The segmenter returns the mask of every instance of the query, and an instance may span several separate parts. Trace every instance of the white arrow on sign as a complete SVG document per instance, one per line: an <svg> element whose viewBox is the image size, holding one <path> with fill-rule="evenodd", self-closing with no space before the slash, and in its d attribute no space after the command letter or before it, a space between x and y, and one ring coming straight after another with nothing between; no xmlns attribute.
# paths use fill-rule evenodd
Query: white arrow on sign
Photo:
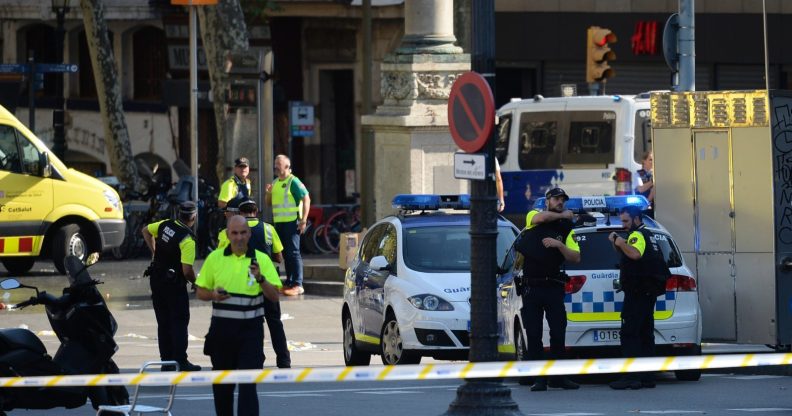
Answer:
<svg viewBox="0 0 792 416"><path fill-rule="evenodd" d="M486 179L486 154L466 153L455 153L454 158L454 176L458 179L465 179L482 180Z"/></svg>

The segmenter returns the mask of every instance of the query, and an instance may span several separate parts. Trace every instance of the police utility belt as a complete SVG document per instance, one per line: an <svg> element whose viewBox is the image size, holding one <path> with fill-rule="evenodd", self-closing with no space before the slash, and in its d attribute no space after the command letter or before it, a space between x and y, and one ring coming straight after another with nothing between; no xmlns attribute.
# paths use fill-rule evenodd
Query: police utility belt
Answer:
<svg viewBox="0 0 792 416"><path fill-rule="evenodd" d="M543 277L523 277L523 283L529 286L536 285L545 285L549 283L554 283L563 285L569 281L569 277L565 271L560 271L554 275L547 275Z"/></svg>

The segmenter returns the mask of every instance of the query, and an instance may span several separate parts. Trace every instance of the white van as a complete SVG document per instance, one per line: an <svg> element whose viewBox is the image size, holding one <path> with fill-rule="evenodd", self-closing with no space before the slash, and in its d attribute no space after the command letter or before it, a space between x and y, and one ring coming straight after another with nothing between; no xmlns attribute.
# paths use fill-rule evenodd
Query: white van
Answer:
<svg viewBox="0 0 792 416"><path fill-rule="evenodd" d="M498 110L498 139L496 145L496 156L500 164L504 183L505 205L504 214L519 227L524 226L525 216L538 197L543 197L549 188L560 186L570 195L615 195L632 194L637 184L636 172L640 167L643 153L651 149L649 94L636 96L610 95L606 96L542 97L514 100Z"/></svg>

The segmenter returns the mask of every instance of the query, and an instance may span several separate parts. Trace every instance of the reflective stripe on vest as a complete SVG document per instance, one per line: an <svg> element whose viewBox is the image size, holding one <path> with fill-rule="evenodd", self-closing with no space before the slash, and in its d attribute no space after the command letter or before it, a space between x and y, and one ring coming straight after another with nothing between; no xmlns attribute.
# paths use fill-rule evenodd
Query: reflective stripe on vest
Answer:
<svg viewBox="0 0 792 416"><path fill-rule="evenodd" d="M272 194L273 219L275 223L294 221L298 218L299 207L290 191L291 184L294 177L292 174L285 183L285 187L281 184L284 182L278 179L273 183Z"/></svg>
<svg viewBox="0 0 792 416"><path fill-rule="evenodd" d="M238 319L249 319L259 317L264 315L264 298L262 293L256 296L246 296L231 294L230 298L219 302L213 301L212 316L223 318Z"/></svg>

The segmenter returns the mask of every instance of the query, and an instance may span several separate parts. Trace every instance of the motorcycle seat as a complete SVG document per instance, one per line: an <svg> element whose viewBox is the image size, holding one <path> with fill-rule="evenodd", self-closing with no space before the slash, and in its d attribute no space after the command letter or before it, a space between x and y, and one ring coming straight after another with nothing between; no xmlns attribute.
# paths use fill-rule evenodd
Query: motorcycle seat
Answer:
<svg viewBox="0 0 792 416"><path fill-rule="evenodd" d="M46 354L47 352L46 348L39 338L32 332L26 329L18 328L9 328L5 329L0 329L0 351L9 351L17 349L27 349L42 354Z"/></svg>

